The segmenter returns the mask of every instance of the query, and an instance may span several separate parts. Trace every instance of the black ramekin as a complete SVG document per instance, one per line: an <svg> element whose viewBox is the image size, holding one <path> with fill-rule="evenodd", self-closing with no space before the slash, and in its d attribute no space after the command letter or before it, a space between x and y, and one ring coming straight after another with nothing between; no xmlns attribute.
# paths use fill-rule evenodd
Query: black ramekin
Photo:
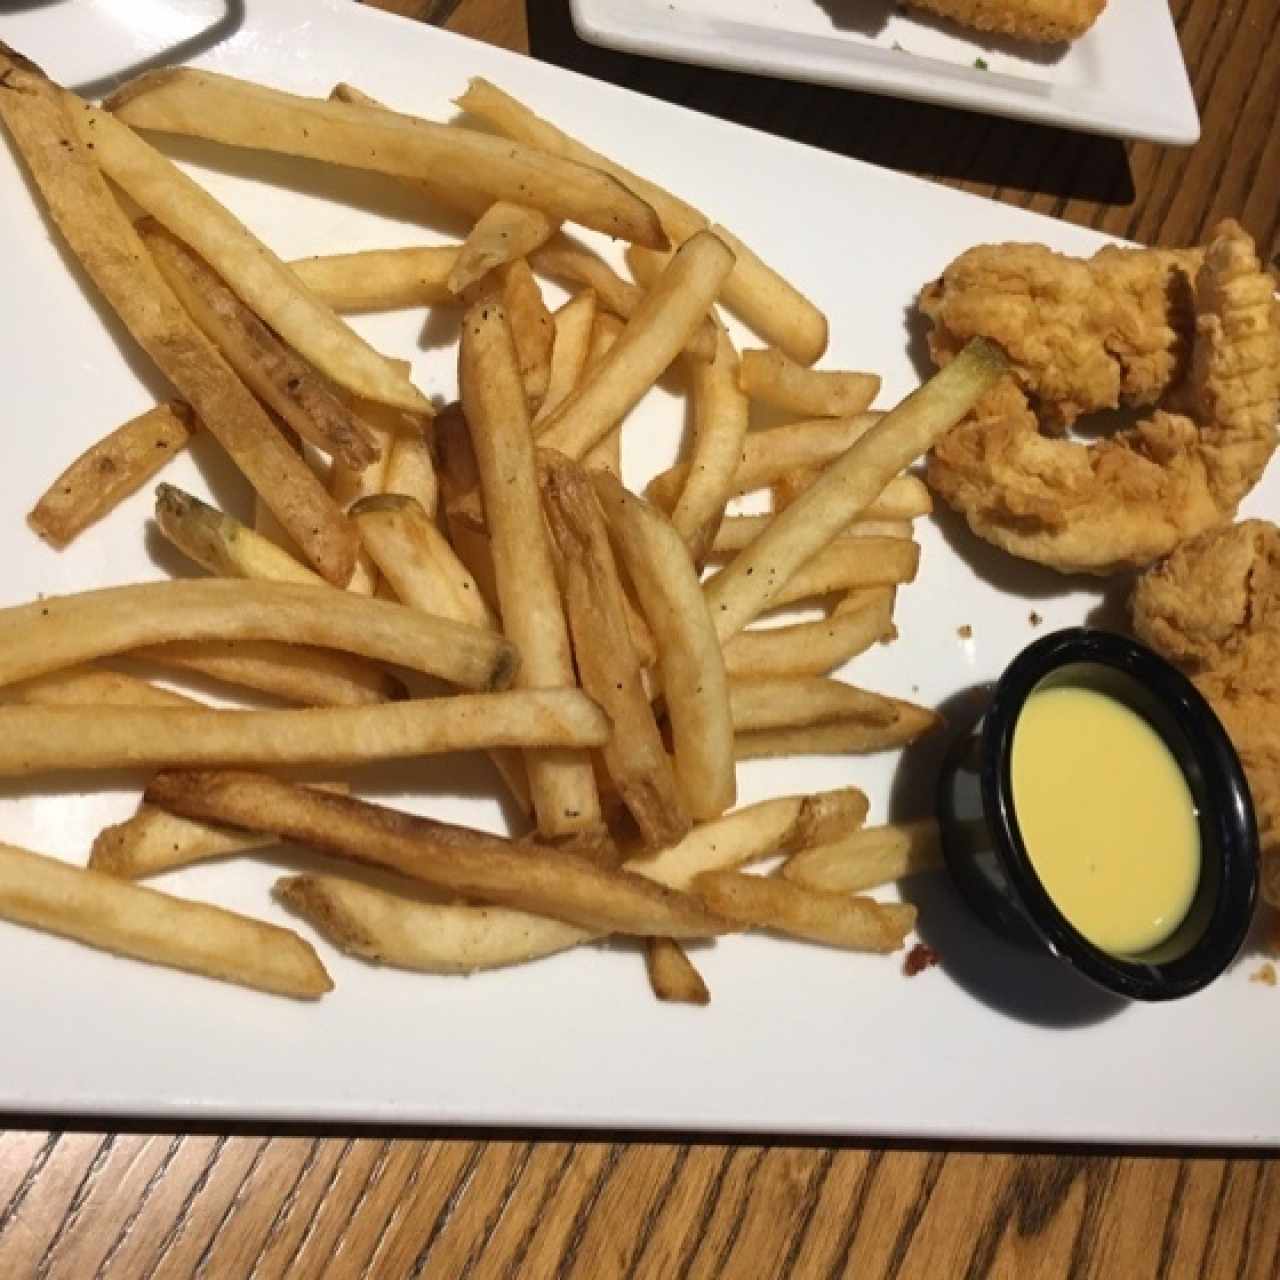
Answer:
<svg viewBox="0 0 1280 1280"><path fill-rule="evenodd" d="M997 683L985 714L948 752L938 781L937 802L946 865L966 901L987 924L1011 940L1049 951L1109 991L1135 1000L1166 1000L1192 994L1221 974L1236 956L1249 929L1258 888L1258 840L1252 803L1245 776L1228 736L1208 703L1185 676L1143 645L1115 633L1079 628L1049 634L1020 653ZM1202 862L1199 884L1187 917L1168 939L1142 955L1122 958L1097 948L1081 935L1053 903L1032 866L1019 830L1012 795L1011 764L1014 730L1023 705L1035 689L1056 680L1079 680L1119 698L1146 718L1171 749L1189 784L1198 815Z"/></svg>

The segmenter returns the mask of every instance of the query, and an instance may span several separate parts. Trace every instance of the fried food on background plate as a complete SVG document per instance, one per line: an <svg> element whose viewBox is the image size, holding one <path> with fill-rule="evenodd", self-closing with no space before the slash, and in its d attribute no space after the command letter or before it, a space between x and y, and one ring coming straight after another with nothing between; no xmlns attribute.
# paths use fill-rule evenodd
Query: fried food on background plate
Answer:
<svg viewBox="0 0 1280 1280"><path fill-rule="evenodd" d="M1280 529L1267 521L1251 520L1198 536L1139 579L1131 601L1135 632L1144 642L1185 670L1212 704L1236 746L1248 776L1258 820L1263 856L1263 888L1268 900L1280 906Z"/></svg>
<svg viewBox="0 0 1280 1280"><path fill-rule="evenodd" d="M1090 29L1104 8L1107 0L906 0L911 7L924 10L974 29L1037 42L1052 43L1076 39Z"/></svg>
<svg viewBox="0 0 1280 1280"><path fill-rule="evenodd" d="M1066 572L1106 573L1145 568L1187 539L1232 518L1238 503L1259 479L1274 450L1280 386L1280 311L1251 239L1234 221L1223 221L1203 249L1163 250L1106 247L1087 260L1060 255L1038 245L985 245L967 251L921 292L920 308L934 323L928 342L936 363L944 366L970 337L985 336L1002 346L1013 369L935 449L928 469L928 483L965 517L975 533L1008 552ZM1061 437L1086 414L1119 408L1152 412L1131 426L1089 444Z"/></svg>

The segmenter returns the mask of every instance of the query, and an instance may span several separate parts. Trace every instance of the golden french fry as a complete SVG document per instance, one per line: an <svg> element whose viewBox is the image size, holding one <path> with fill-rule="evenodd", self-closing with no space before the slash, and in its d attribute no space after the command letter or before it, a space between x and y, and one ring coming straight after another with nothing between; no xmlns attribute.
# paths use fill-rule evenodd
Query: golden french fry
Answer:
<svg viewBox="0 0 1280 1280"><path fill-rule="evenodd" d="M143 801L130 819L104 828L94 840L88 865L90 869L121 879L140 879L199 862L273 846L279 840L273 835L181 817ZM315 789L343 794L348 790L346 784L314 784Z"/></svg>
<svg viewBox="0 0 1280 1280"><path fill-rule="evenodd" d="M710 994L705 982L680 944L669 938L648 938L645 943L646 970L653 993L660 1001L704 1005L710 1003Z"/></svg>
<svg viewBox="0 0 1280 1280"><path fill-rule="evenodd" d="M516 687L530 689L574 686L575 681L569 635L556 581L540 501L529 417L513 339L504 308L494 301L471 306L464 317L460 355L461 392L487 518L503 629L522 655ZM599 828L603 822L589 759L575 753L535 753L525 759L539 831L545 836L563 836Z"/></svg>
<svg viewBox="0 0 1280 1280"><path fill-rule="evenodd" d="M486 80L474 77L456 105L491 124L509 137L605 171L649 203L673 243L681 244L710 225L707 217L689 204L583 145ZM725 240L735 255L735 266L721 289L723 303L765 339L805 365L813 363L827 347L827 317L747 247L725 231Z"/></svg>
<svg viewBox="0 0 1280 1280"><path fill-rule="evenodd" d="M700 323L733 262L732 254L713 235L704 232L694 236L676 252L666 270L627 322L617 341L594 369L589 370L580 386L541 427L540 444L579 459L630 411L684 347L695 326Z"/></svg>
<svg viewBox="0 0 1280 1280"><path fill-rule="evenodd" d="M383 492L406 496L417 502L430 517L434 518L438 503L438 481L428 442L423 430L402 430L394 437L383 482Z"/></svg>
<svg viewBox="0 0 1280 1280"><path fill-rule="evenodd" d="M890 725L874 725L857 718L845 718L793 727L752 730L738 734L735 739L735 757L741 759L810 754L862 754L899 748L938 728L943 721L936 713L910 703L892 699L897 715Z"/></svg>
<svg viewBox="0 0 1280 1280"><path fill-rule="evenodd" d="M66 770L182 766L344 765L496 747L594 747L603 745L609 731L607 719L579 689L558 689L455 696L365 706L253 711L155 708L0 707L0 776L29 776Z"/></svg>
<svg viewBox="0 0 1280 1280"><path fill-rule="evenodd" d="M366 401L355 401L359 415L366 428L378 443L380 456L369 466L357 469L348 467L335 459L330 467L327 479L327 488L336 503L345 511L362 498L383 492L394 448L401 434L413 434L421 420L385 406ZM346 585L347 592L370 597L376 593L379 579L376 567L365 549L360 546L351 578ZM259 525L255 518L256 531L270 537L270 530Z"/></svg>
<svg viewBox="0 0 1280 1280"><path fill-rule="evenodd" d="M518 661L517 653L501 638L474 628L431 617L400 605L355 597L328 587L221 579L148 583L57 597L0 610L0 685L100 657L176 640L274 640L332 648L406 666L469 688L500 688L510 681Z"/></svg>
<svg viewBox="0 0 1280 1280"><path fill-rule="evenodd" d="M343 583L349 578L355 554L355 537L316 479L293 452L221 355L189 318L159 274L144 246L113 196L91 154L81 144L71 117L80 109L33 65L10 51L0 50L0 72L12 92L0 93L0 113L67 244L123 323L269 504L312 563L330 582Z"/></svg>
<svg viewBox="0 0 1280 1280"><path fill-rule="evenodd" d="M590 930L676 937L710 936L722 931L720 923L686 896L629 873L609 870L576 855L526 841L517 844L501 837L453 826L347 797L310 791L263 775L196 772L160 774L148 787L145 799L183 815L264 830L366 863L384 867L453 894L547 916Z"/></svg>
<svg viewBox="0 0 1280 1280"><path fill-rule="evenodd" d="M611 235L663 249L667 241L653 209L607 173L471 130L337 101L306 98L216 73L177 68L145 73L112 94L107 107L135 127L208 138L226 144L278 152L410 178L456 173L463 183L492 197L538 208L554 218L570 220Z"/></svg>
<svg viewBox="0 0 1280 1280"><path fill-rule="evenodd" d="M741 355L740 388L750 398L782 410L812 417L841 417L859 414L867 410L880 390L881 380L878 375L860 372L812 370L796 362L778 349L746 350Z"/></svg>
<svg viewBox="0 0 1280 1280"><path fill-rule="evenodd" d="M197 707L203 705L197 700L158 686L138 677L87 665L53 672L5 687L0 693L3 701L25 705L56 706L124 706Z"/></svg>
<svg viewBox="0 0 1280 1280"><path fill-rule="evenodd" d="M902 903L883 904L868 898L823 893L777 879L728 871L703 872L695 882L694 889L710 909L742 926L775 930L794 937L851 950L889 952L900 949L915 923L916 908Z"/></svg>
<svg viewBox="0 0 1280 1280"><path fill-rule="evenodd" d="M480 528L475 527L462 510L463 505L479 494L479 473L471 443L470 433L459 402L443 408L433 425L433 434L440 465L439 478L444 507L445 525L450 545L476 581L486 602L496 614L499 608L493 561L488 536L483 530L483 509L480 510Z"/></svg>
<svg viewBox="0 0 1280 1280"><path fill-rule="evenodd" d="M290 349L222 282L209 266L156 221L149 218L137 224L138 232L165 280L201 330L213 342L250 389L298 435L350 466L363 467L374 461L378 453L377 442L309 364Z"/></svg>
<svg viewBox="0 0 1280 1280"><path fill-rule="evenodd" d="M846 538L840 537L827 544L793 573L773 596L770 605L775 608L800 601L831 594L882 586L892 586L913 581L918 570L919 546L912 540L871 538Z"/></svg>
<svg viewBox="0 0 1280 1280"><path fill-rule="evenodd" d="M875 500L887 483L954 425L1007 369L1007 360L995 345L976 338L944 369L908 397L826 469L816 483L784 511L778 513L763 533L706 582L704 591L720 641L726 642L769 605L797 570Z"/></svg>
<svg viewBox="0 0 1280 1280"><path fill-rule="evenodd" d="M661 682L673 735L676 777L690 813L697 819L713 818L732 807L737 792L732 756L732 725L723 660L710 615L686 546L669 522L657 510L628 492L611 476L593 472L593 481L608 522L613 543L634 587L657 646Z"/></svg>
<svg viewBox="0 0 1280 1280"><path fill-rule="evenodd" d="M325 255L292 260L287 265L305 288L327 306L340 313L356 313L456 303L455 298L448 286L449 276L456 262L459 250L450 246L363 251L347 254Z"/></svg>
<svg viewBox="0 0 1280 1280"><path fill-rule="evenodd" d="M710 362L688 361L693 412L694 446L686 483L671 514L672 523L688 546L695 565L704 564L731 494L749 421L749 405L738 385L738 356L726 332L718 327L716 357Z"/></svg>
<svg viewBox="0 0 1280 1280"><path fill-rule="evenodd" d="M621 481L622 475L621 444L622 424L619 423L584 455L583 462L587 469L605 471ZM615 344L623 329L623 322L607 312L600 312L596 317L591 337L591 344L586 364L579 381L579 386L589 370L596 366ZM535 433L538 427L535 419Z"/></svg>
<svg viewBox="0 0 1280 1280"><path fill-rule="evenodd" d="M448 277L448 287L453 294L458 295L490 272L518 259L523 259L548 241L559 229L559 223L539 210L504 200L493 203L476 221L459 251L457 259Z"/></svg>
<svg viewBox="0 0 1280 1280"><path fill-rule="evenodd" d="M735 733L818 724L833 721L860 721L869 726L894 725L899 715L892 699L831 679L819 677L793 676L749 679L731 679L729 683L730 703Z"/></svg>
<svg viewBox="0 0 1280 1280"><path fill-rule="evenodd" d="M282 878L275 884L274 894L284 905L309 922L342 951L374 963L438 974L464 974L522 963L572 948L596 936L585 930L541 915L500 907L424 903L336 876L310 874Z"/></svg>
<svg viewBox="0 0 1280 1280"><path fill-rule="evenodd" d="M539 458L544 510L560 557L562 590L573 642L575 662L583 689L602 707L612 724L612 733L601 751L606 772L636 823L645 844L656 849L679 842L691 825L641 677L641 666L630 639L623 592L603 516L584 470L558 455L543 453Z"/></svg>
<svg viewBox="0 0 1280 1280"><path fill-rule="evenodd" d="M221 204L114 115L72 98L69 113L83 143L93 145L96 162L137 204L197 253L247 305L285 341L334 381L360 395L421 412L430 412L429 402L398 369L299 284L290 269Z"/></svg>
<svg viewBox="0 0 1280 1280"><path fill-rule="evenodd" d="M0 918L124 956L276 994L313 999L332 989L333 983L310 945L293 932L215 907L181 899L8 845L0 845Z"/></svg>
<svg viewBox="0 0 1280 1280"><path fill-rule="evenodd" d="M133 493L186 445L197 423L185 402L173 400L142 413L96 442L65 469L40 498L26 519L34 531L59 549Z"/></svg>
<svg viewBox="0 0 1280 1280"><path fill-rule="evenodd" d="M553 315L554 335L550 359L547 388L540 405L532 420L534 429L565 400L578 384L590 354L597 309L595 292L589 289L574 296Z"/></svg>
<svg viewBox="0 0 1280 1280"><path fill-rule="evenodd" d="M805 887L830 892L863 892L923 871L939 869L942 865L941 839L936 819L923 820L864 829L832 842L814 846L792 855L780 870L784 878Z"/></svg>
<svg viewBox="0 0 1280 1280"><path fill-rule="evenodd" d="M712 556L724 556L740 550L760 535L771 520L771 514L753 515L725 516L718 527L711 551ZM868 520L860 518L847 526L833 545L837 545L841 539L865 538L910 540L914 534L911 520Z"/></svg>
<svg viewBox="0 0 1280 1280"><path fill-rule="evenodd" d="M546 393L549 381L551 356L555 333L555 325L527 261L521 258L507 264L495 273L500 281L502 297L515 346L521 376L531 407L539 404Z"/></svg>

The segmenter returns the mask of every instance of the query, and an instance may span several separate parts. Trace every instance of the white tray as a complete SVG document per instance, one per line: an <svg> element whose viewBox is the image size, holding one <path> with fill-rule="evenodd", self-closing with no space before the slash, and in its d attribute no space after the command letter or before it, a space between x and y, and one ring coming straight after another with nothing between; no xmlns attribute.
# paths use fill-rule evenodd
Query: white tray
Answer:
<svg viewBox="0 0 1280 1280"><path fill-rule="evenodd" d="M1167 0L1112 0L1092 29L1070 45L1040 46L970 31L882 0L571 0L574 25L583 40L628 52L794 80L850 88L1112 135L1189 146L1199 138L1199 119Z"/></svg>
<svg viewBox="0 0 1280 1280"><path fill-rule="evenodd" d="M321 1004L301 1005L108 957L28 930L0 924L0 1110L304 1121L520 1125L1131 1142L1268 1143L1280 1138L1280 1110L1268 1064L1280 1047L1275 993L1248 981L1252 958L1203 995L1166 1007L1103 1008L1090 989L1064 979L1054 965L1006 949L965 916L941 879L917 884L925 934L943 953L943 966L907 981L898 958L861 957L765 937L732 937L696 952L714 997L705 1011L662 1006L651 997L636 953L604 946L473 979L441 979L378 971L319 944L338 986ZM395 105L444 118L469 73L489 76L584 138L706 207L830 310L833 341L827 365L880 369L889 402L917 384L907 315L917 288L971 243L1019 237L1089 252L1099 235L698 116L341 0L251 0L243 27L198 62L314 95L346 77ZM22 516L55 472L96 436L148 405L159 390L140 357L124 353L34 205L7 147L0 147L0 242L5 245L0 337L6 370L6 477L0 513L0 603L164 574L144 533L151 497L140 493L60 555L33 537ZM858 682L935 705L994 675L1036 634L1086 618L1101 593L996 555L945 518L922 528L923 574L900 598L901 639L856 661ZM411 223L412 201L373 177L174 141L172 151L284 256L421 242L440 235ZM148 5L149 26L112 16L144 10L124 1L56 7L0 18L0 35L72 83L94 78L181 40L199 25L195 6ZM0 793L0 839L81 861L97 828L132 811L139 778L70 776L31 798L17 785ZM856 782L872 795L874 819L919 813L928 804L935 748L904 757L753 763L742 770L742 800ZM361 776L360 790L391 799L417 789L417 807L456 821L498 822L485 761L407 764ZM268 895L279 866L235 859L166 876L167 888L287 923ZM418 382L431 393L453 393L453 363L418 313L364 318L358 327L388 352L413 356ZM673 456L680 406L656 393L628 427L627 470L637 483ZM244 493L204 449L174 462L165 478L236 505ZM1275 470L1247 505L1274 511L1280 490Z"/></svg>

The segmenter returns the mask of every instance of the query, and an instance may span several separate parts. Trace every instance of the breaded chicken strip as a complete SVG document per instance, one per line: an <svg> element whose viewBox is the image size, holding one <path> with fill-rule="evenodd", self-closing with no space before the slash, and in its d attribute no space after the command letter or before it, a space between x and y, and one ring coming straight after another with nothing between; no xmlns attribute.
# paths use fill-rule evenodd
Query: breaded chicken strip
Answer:
<svg viewBox="0 0 1280 1280"><path fill-rule="evenodd" d="M1075 39L1082 35L1092 26L1105 6L1107 0L906 0L909 5L952 20L963 26L1032 41L1051 43Z"/></svg>

